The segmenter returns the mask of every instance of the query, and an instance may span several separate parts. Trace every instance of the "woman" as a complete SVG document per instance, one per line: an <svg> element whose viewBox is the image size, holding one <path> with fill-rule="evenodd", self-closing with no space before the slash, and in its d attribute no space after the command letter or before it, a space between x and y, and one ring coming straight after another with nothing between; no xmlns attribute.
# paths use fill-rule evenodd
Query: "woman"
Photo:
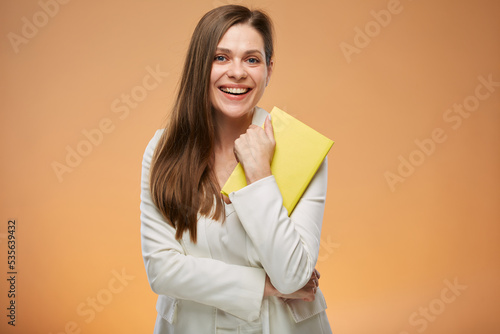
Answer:
<svg viewBox="0 0 500 334"><path fill-rule="evenodd" d="M222 333L331 333L325 311L326 304L318 286L319 273L314 269L318 255L326 188L327 167L324 161L290 217L282 204L282 198L270 169L275 145L270 117L266 111L256 106L269 82L273 67L273 42L271 20L263 13L232 4L209 11L199 22L192 36L176 102L166 129L157 131L146 149L143 160L141 200L141 231L143 255L149 282L158 297L155 333L185 333L189 334ZM225 197L219 192L239 160L243 164L248 186Z"/></svg>

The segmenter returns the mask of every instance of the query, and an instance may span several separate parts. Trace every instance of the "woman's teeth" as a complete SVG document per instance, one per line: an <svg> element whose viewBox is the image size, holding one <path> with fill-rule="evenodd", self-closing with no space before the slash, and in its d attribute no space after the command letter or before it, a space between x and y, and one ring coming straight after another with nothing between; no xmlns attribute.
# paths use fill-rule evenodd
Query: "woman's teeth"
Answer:
<svg viewBox="0 0 500 334"><path fill-rule="evenodd" d="M247 93L249 90L249 88L232 88L220 87L220 90L226 93L235 95L239 95Z"/></svg>

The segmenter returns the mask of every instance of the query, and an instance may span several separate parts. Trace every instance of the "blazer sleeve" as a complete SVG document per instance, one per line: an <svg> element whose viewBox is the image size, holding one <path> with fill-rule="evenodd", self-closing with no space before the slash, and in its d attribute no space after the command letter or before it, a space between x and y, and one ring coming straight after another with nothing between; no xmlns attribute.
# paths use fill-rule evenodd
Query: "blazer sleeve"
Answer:
<svg viewBox="0 0 500 334"><path fill-rule="evenodd" d="M209 258L194 257L185 253L184 248L175 238L175 229L167 223L152 201L149 182L149 170L155 147L162 133L157 132L146 148L143 159L142 168L141 193L141 239L142 253L149 283L154 292L161 295L167 295L175 298L189 300L215 307L248 321L252 320L259 315L263 298L265 282L265 271L261 268L233 265Z"/></svg>
<svg viewBox="0 0 500 334"><path fill-rule="evenodd" d="M320 239L327 187L327 159L326 157L290 216L283 206L283 200L274 176L266 177L230 194L230 198L243 226L254 245L262 265L275 288L283 294L292 293L302 288L309 280L313 272L318 258L320 243Z"/></svg>

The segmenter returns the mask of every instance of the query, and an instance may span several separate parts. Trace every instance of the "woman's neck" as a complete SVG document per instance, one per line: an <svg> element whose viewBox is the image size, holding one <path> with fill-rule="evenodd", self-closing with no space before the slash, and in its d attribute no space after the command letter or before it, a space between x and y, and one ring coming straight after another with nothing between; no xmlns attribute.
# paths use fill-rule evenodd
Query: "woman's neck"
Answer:
<svg viewBox="0 0 500 334"><path fill-rule="evenodd" d="M223 115L219 115L216 119L216 123L217 129L216 151L223 152L233 152L234 142L241 134L245 133L248 128L252 123L253 111L240 118L231 118Z"/></svg>
<svg viewBox="0 0 500 334"><path fill-rule="evenodd" d="M214 162L213 166L220 188L225 184L232 171L237 166L237 161L234 152L234 143L237 138L246 131L252 122L253 116L253 112L251 112L240 118L230 118L219 114L216 118L216 131L217 135L214 150ZM225 195L223 198L226 203L230 203L230 201Z"/></svg>

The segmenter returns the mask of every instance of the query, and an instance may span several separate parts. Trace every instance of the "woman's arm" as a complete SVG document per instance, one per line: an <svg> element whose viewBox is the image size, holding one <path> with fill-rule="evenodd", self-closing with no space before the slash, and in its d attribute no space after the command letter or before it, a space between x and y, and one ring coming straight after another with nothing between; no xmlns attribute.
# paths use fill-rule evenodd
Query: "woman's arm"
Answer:
<svg viewBox="0 0 500 334"><path fill-rule="evenodd" d="M268 276L266 274L266 282L265 286L264 295L266 297L270 296L279 297L285 300L290 300L299 299L304 301L311 302L315 300L317 289L319 284L319 280L320 276L319 272L315 269L308 283L304 287L297 291L291 294L283 294L278 291L272 284Z"/></svg>
<svg viewBox="0 0 500 334"><path fill-rule="evenodd" d="M251 315L259 314L264 293L266 275L263 269L229 264L209 258L200 258L186 255L181 244L175 238L175 229L165 221L151 199L149 184L149 171L154 149L160 136L158 131L147 147L143 158L141 188L141 235L142 253L149 282L153 291L158 294L168 295L175 298L190 300L215 307L246 320Z"/></svg>
<svg viewBox="0 0 500 334"><path fill-rule="evenodd" d="M310 281L318 256L320 244L320 238L327 187L327 160L326 157L292 213L291 218L283 205L282 197L274 176L265 177L229 195L231 201L244 227L255 247L261 262L274 287L283 294L289 294L301 289Z"/></svg>

